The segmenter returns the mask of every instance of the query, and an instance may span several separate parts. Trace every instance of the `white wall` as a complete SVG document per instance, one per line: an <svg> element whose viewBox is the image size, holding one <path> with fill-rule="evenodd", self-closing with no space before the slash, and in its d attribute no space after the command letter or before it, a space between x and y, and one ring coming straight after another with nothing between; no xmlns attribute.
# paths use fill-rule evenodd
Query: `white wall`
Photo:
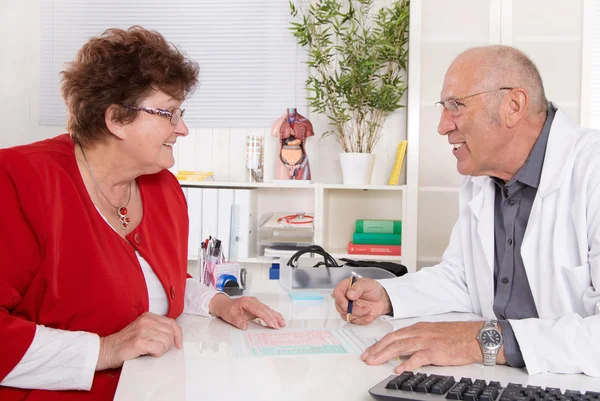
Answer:
<svg viewBox="0 0 600 401"><path fill-rule="evenodd" d="M0 148L27 143L50 137L65 131L59 127L42 127L37 124L38 116L40 63L39 48L40 22L40 6L38 1L30 0L15 1L7 0L0 0L0 61L0 114L3 128L0 134Z"/></svg>
<svg viewBox="0 0 600 401"><path fill-rule="evenodd" d="M440 0L422 0L421 93L419 186L419 258L422 265L438 261L448 241L449 233L457 213L457 187L461 180L456 170L455 161L446 142L436 131L439 114L432 104L437 100L446 68L455 56L467 47L496 43L513 44L528 53L538 65L545 83L548 97L563 107L578 123L581 92L581 37L584 0L455 0L451 2ZM38 126L39 80L39 15L39 1L28 0L14 1L0 0L0 88L0 115L4 124L0 136L0 147L17 145L53 136L64 131L61 127ZM233 129L193 130L179 148L181 169L213 170L219 180L243 180L243 139L246 133L263 133L267 141L267 181L273 164L274 141L270 141L270 127L257 130ZM320 141L317 137L308 140L307 147L315 181L328 183L341 182L338 147L331 137ZM386 183L393 163L398 142L406 136L405 113L401 110L386 123L386 134L376 149L377 157L373 181L376 185ZM323 132L326 122L317 116L310 116L317 132ZM378 0L379 5L390 0Z"/></svg>

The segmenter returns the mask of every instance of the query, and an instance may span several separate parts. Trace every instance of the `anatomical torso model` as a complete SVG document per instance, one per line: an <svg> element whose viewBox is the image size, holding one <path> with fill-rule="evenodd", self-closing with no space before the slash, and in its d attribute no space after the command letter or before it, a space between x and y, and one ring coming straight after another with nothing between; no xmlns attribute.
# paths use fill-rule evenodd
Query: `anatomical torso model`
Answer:
<svg viewBox="0 0 600 401"><path fill-rule="evenodd" d="M311 180L310 168L305 148L305 142L307 138L314 135L313 127L309 120L298 113L295 108L289 108L286 113L275 122L272 129L272 136L278 139L279 143L278 160L276 170L276 179L283 180Z"/></svg>

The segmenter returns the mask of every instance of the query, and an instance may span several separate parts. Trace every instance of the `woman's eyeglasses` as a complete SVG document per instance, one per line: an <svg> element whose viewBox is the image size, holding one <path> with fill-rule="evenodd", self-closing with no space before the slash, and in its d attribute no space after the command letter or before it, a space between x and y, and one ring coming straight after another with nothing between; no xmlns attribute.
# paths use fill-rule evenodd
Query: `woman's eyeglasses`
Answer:
<svg viewBox="0 0 600 401"><path fill-rule="evenodd" d="M166 117L170 119L171 124L176 125L183 117L185 109L176 108L171 111L158 108L144 107L138 107L128 105L124 107L137 111L143 111L152 114L158 115L164 117Z"/></svg>

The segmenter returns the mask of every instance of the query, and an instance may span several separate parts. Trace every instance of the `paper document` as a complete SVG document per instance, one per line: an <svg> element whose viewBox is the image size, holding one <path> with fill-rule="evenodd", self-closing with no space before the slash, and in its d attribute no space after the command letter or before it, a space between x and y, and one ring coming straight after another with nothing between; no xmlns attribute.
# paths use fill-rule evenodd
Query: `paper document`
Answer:
<svg viewBox="0 0 600 401"><path fill-rule="evenodd" d="M361 355L365 349L380 339L384 334L380 330L373 328L360 327L347 329L339 328L319 329L309 330L305 329L278 331L231 332L233 357L270 356L322 355L327 354L350 355Z"/></svg>

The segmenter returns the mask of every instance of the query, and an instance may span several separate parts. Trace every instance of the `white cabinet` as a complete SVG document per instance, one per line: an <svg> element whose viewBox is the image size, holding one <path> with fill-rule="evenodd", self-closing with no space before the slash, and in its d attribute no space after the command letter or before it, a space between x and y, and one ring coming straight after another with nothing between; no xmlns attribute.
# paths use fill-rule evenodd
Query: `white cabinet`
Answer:
<svg viewBox="0 0 600 401"><path fill-rule="evenodd" d="M409 216L405 185L395 186L380 185L360 186L347 186L339 184L292 184L288 185L262 184L254 184L239 182L192 182L180 181L182 187L223 188L248 188L256 191L257 207L256 219L266 213L303 212L314 217L314 243L321 246L336 258L346 257L352 259L389 260L398 261L406 265L410 271L414 271L416 256L416 241L404 241L407 236L404 228L415 216ZM356 219L394 219L403 221L402 248L402 256L348 255L346 246L351 241ZM254 254L247 258L237 260L242 263L267 263L272 259ZM196 259L197 255L190 249L190 260Z"/></svg>

